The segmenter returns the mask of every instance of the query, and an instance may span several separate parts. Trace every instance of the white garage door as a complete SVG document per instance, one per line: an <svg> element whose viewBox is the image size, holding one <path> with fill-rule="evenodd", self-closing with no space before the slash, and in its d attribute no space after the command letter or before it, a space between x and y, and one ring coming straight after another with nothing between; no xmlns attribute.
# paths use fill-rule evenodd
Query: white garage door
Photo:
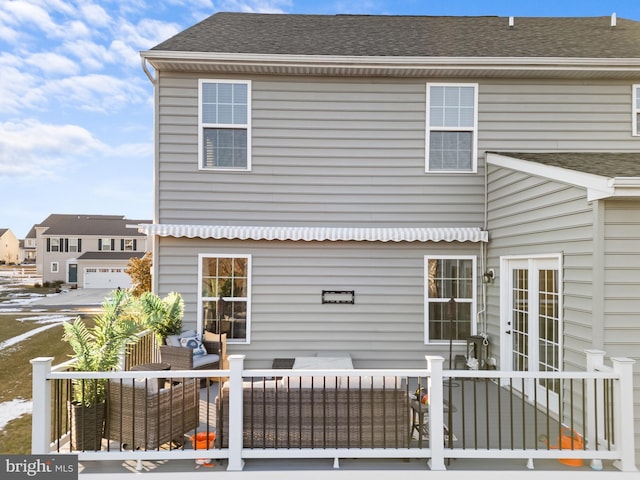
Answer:
<svg viewBox="0 0 640 480"><path fill-rule="evenodd" d="M100 288L115 289L118 287L123 288L128 288L132 285L131 278L125 272L125 267L88 267L84 269L84 288Z"/></svg>

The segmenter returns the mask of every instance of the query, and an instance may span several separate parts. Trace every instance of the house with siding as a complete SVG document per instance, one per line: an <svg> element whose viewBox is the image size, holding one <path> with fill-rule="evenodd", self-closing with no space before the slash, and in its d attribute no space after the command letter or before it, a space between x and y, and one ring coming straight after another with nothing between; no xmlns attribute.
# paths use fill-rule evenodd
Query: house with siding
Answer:
<svg viewBox="0 0 640 480"><path fill-rule="evenodd" d="M36 241L36 267L44 282L60 281L82 288L102 288L109 289L131 287L131 279L125 272L130 258L141 258L149 248L146 235L139 232L134 226L150 222L146 220L131 220L119 215L51 214L42 222L34 226Z"/></svg>
<svg viewBox="0 0 640 480"><path fill-rule="evenodd" d="M155 204L153 223L139 226L154 242L154 290L162 295L178 290L185 299L186 323L200 330L218 327L228 333L229 353L243 353L248 367L269 367L274 358L304 356L327 350L348 352L360 369L422 366L425 354L442 354L453 369L455 358L477 357L481 368L551 372L584 367L586 349L603 349L613 356L640 357L640 200L640 44L640 22L615 17L561 18L276 15L217 13L142 54L144 70L154 84L156 109ZM524 396L557 399L553 381L527 386ZM640 410L640 391L635 387L635 406ZM640 384L640 369L635 365L636 386Z"/></svg>
<svg viewBox="0 0 640 480"><path fill-rule="evenodd" d="M19 241L13 232L8 228L0 228L0 264L16 264L20 262L20 253Z"/></svg>

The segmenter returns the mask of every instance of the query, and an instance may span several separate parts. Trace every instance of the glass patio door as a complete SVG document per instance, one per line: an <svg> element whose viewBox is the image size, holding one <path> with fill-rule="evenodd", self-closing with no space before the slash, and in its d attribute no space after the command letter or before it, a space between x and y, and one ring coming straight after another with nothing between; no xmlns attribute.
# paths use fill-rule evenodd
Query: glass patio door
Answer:
<svg viewBox="0 0 640 480"><path fill-rule="evenodd" d="M559 371L561 367L561 343L562 337L560 275L560 258L521 258L505 260L503 267L502 278L506 280L503 290L502 300L506 306L503 315L503 341L501 345L502 368L507 370L537 372ZM540 379L526 381L515 386L522 391L530 400L545 405L548 401L550 409L557 411L560 382L554 379Z"/></svg>

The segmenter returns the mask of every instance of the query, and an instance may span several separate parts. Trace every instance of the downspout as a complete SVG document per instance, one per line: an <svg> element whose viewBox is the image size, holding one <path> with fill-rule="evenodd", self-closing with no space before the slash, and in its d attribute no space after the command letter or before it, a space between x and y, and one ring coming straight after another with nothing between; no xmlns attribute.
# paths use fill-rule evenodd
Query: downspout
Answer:
<svg viewBox="0 0 640 480"><path fill-rule="evenodd" d="M142 57L141 58L141 63L143 70L145 74L153 85L155 86L156 84L156 79L152 74L148 68L147 66L147 62L146 58Z"/></svg>
<svg viewBox="0 0 640 480"><path fill-rule="evenodd" d="M148 67L146 58L141 55L141 62L142 68L145 74L150 81L154 88L154 149L153 184L154 186L153 207L154 212L153 217L153 223L159 223L158 196L158 185L159 181L157 175L159 168L159 130L158 126L159 118L159 114L157 108L159 97L157 77L154 77ZM158 256L159 246L157 236L154 234L151 239L152 260L152 292L159 294L159 276L158 274L159 266Z"/></svg>
<svg viewBox="0 0 640 480"><path fill-rule="evenodd" d="M480 242L481 274L482 289L481 308L478 312L476 318L476 323L479 329L478 334L484 337L484 342L486 346L488 344L487 325L486 317L487 303L487 284L484 279L484 273L486 272L487 242ZM483 229L487 232L488 226L488 166L485 153L484 176L484 210Z"/></svg>

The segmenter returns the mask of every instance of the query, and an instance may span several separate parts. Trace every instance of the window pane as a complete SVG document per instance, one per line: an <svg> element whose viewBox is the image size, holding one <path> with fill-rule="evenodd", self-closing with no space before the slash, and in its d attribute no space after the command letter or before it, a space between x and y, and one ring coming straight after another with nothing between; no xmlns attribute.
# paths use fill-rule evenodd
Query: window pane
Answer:
<svg viewBox="0 0 640 480"><path fill-rule="evenodd" d="M232 168L246 168L247 164L247 130L219 129L205 128L203 138L203 168L221 167Z"/></svg>
<svg viewBox="0 0 640 480"><path fill-rule="evenodd" d="M471 145L472 141L472 132L430 132L429 157L429 170L470 170L472 166L472 149Z"/></svg>

